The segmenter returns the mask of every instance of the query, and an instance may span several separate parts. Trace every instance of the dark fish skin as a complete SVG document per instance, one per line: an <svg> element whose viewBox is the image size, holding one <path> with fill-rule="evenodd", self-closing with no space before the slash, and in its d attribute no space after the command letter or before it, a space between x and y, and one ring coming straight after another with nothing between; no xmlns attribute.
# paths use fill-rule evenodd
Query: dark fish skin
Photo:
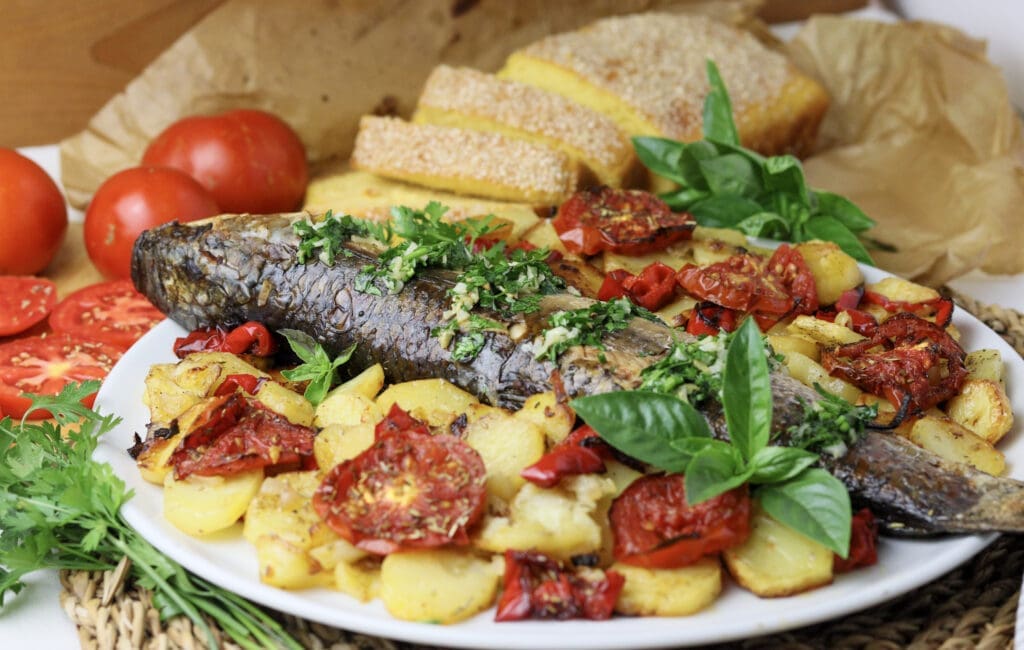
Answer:
<svg viewBox="0 0 1024 650"><path fill-rule="evenodd" d="M565 294L545 297L541 310L524 321L525 335L517 339L489 332L484 350L471 362L456 362L429 332L443 322L447 290L456 281L452 272L430 271L419 273L397 294L378 296L354 291L354 282L362 267L376 260L370 251L354 245L330 267L318 261L297 263L298 240L290 224L309 215L298 214L224 216L188 224L172 223L144 232L134 244L131 275L136 287L167 315L187 329L216 325L232 326L248 320L260 321L272 330L295 328L315 337L333 355L355 343L355 352L347 367L351 373L380 362L390 382L441 376L492 404L516 409L531 394L551 390L556 375L569 397L637 388L640 371L659 357L680 334L667 327L635 318L628 329L605 338L605 363L592 348L573 348L561 356L557 364L535 360L532 340L551 312L588 305L589 300ZM840 459L823 458L823 464L847 486L856 504L869 505L886 529L899 535L994 531L1024 532L1024 482L990 476L965 465L948 462L895 435L870 431ZM781 431L801 420L804 404L817 400L817 394L786 374L773 374L774 430ZM724 420L714 406L706 412L712 425L724 436Z"/></svg>

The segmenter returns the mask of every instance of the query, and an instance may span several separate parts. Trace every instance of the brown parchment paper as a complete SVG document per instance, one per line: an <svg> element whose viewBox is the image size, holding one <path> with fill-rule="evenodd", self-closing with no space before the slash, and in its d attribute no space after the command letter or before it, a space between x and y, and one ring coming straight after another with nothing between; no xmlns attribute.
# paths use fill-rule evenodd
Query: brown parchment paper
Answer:
<svg viewBox="0 0 1024 650"><path fill-rule="evenodd" d="M887 24L833 17L816 17L808 21L787 48L797 64L823 82L834 99L819 134L819 154L804 162L810 185L847 195L879 223L869 235L898 247L898 251L872 253L881 268L936 286L977 267L994 274L1024 273L1024 148L1019 119L1011 105L1001 72L985 58L985 44L949 27L926 23Z"/></svg>
<svg viewBox="0 0 1024 650"><path fill-rule="evenodd" d="M137 165L148 142L173 121L190 114L214 113L232 108L258 108L274 112L297 130L313 163L350 153L360 116L369 113L410 114L428 73L440 62L469 65L488 71L497 70L511 51L551 33L574 29L602 16L650 10L699 10L737 24L753 16L759 0L712 1L674 0L344 0L229 0L182 36L94 116L85 130L60 144L63 183L72 206L84 207L97 187L115 171Z"/></svg>

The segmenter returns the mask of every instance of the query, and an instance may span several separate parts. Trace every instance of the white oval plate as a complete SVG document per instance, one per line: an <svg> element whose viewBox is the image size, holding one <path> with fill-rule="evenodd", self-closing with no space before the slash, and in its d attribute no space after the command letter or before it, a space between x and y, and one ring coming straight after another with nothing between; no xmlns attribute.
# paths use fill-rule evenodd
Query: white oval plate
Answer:
<svg viewBox="0 0 1024 650"><path fill-rule="evenodd" d="M379 601L364 604L341 593L322 589L289 592L260 583L254 548L240 537L239 527L208 539L194 539L178 531L163 518L161 488L143 481L127 451L136 433L144 437L149 412L142 402L145 377L151 364L174 361L172 342L185 331L171 321L164 321L132 347L112 371L96 399L96 409L121 416L121 424L103 438L95 457L108 463L136 494L121 510L128 522L148 541L194 573L261 604L314 621L371 635L447 647L528 649L559 648L564 650L609 648L630 649L698 645L764 635L835 618L893 598L938 577L971 557L993 541L996 535L967 536L935 540L881 540L878 565L836 577L834 584L792 597L763 600L727 581L721 597L709 608L693 616L677 618L616 618L606 621L529 621L495 624L492 609L462 623L443 626L394 620ZM1007 365L1007 383L1017 422L1000 447L1006 453L1010 476L1024 477L1024 437L1020 418L1024 415L1024 362L1004 340L971 315L957 309L953 321L962 333L964 349L998 348ZM885 276L880 270L864 269L869 283Z"/></svg>

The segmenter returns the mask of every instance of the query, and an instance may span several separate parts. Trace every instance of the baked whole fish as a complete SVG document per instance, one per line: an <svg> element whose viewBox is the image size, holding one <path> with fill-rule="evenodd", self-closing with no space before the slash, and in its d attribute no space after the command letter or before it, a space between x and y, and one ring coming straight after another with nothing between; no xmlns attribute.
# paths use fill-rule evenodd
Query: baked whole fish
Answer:
<svg viewBox="0 0 1024 650"><path fill-rule="evenodd" d="M662 356L681 334L668 327L635 318L627 329L605 336L604 361L594 349L576 346L561 355L556 363L536 359L533 340L552 312L585 307L590 301L564 293L544 297L539 311L527 316L521 337L489 332L483 350L471 361L457 361L430 331L443 324L448 301L446 294L457 278L452 271L430 270L416 274L398 294L373 295L353 289L362 268L376 260L372 252L353 244L329 266L319 261L297 262L299 239L291 224L309 216L307 214L223 216L187 224L170 223L142 233L134 246L131 275L138 289L172 319L188 330L209 326L233 326L249 320L260 321L272 330L297 329L314 337L333 355L355 343L355 351L345 368L352 373L379 362L392 382L440 376L492 404L515 409L531 394L552 390L554 380L572 397L638 387L641 370ZM898 535L995 531L1024 532L1024 482L989 476L966 465L946 461L900 437L871 430L839 459L823 458L823 464L847 486L856 505L868 505L885 528ZM802 419L803 403L819 399L815 392L783 372L772 376L775 431L781 431ZM724 422L716 412L707 413L712 426L724 433Z"/></svg>

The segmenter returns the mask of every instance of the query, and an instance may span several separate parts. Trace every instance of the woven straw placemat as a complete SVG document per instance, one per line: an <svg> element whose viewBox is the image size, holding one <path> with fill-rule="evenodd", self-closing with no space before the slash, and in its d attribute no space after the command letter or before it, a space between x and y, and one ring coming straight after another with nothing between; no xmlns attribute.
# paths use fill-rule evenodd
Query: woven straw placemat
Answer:
<svg viewBox="0 0 1024 650"><path fill-rule="evenodd" d="M839 619L785 633L714 646L715 650L796 650L839 649L894 650L899 648L957 650L972 648L988 650L1013 648L1017 606L1024 567L1024 535L1004 535L968 562L935 581L882 605ZM149 593L133 584L124 584L117 572L62 572L61 605L76 625L83 649L179 649L206 648L205 637L182 616L164 625L151 603ZM340 650L411 650L424 647L354 633L282 615L286 627L306 648ZM948 292L962 308L976 315L1024 357L1024 314L996 306L985 305L954 292ZM222 648L237 648L234 644L224 641Z"/></svg>

